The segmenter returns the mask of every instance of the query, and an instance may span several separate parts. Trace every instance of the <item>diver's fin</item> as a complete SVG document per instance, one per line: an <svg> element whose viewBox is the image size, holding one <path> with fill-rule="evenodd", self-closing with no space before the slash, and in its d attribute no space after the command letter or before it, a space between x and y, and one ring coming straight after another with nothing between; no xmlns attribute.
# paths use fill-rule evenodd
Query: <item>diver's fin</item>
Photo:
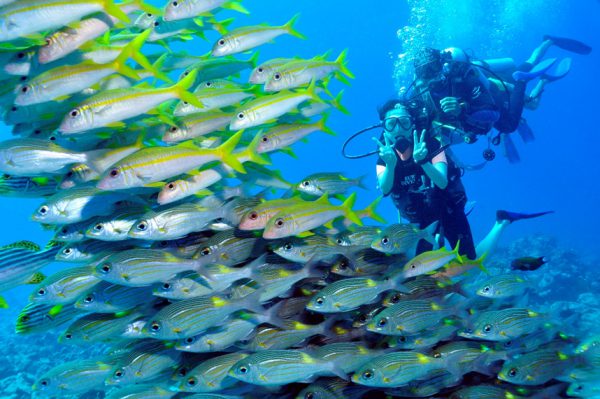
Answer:
<svg viewBox="0 0 600 399"><path fill-rule="evenodd" d="M536 218L547 214L554 213L554 211L548 211L536 213L520 213L512 212L504 210L498 210L496 213L496 221L507 221L511 223L519 220L526 219Z"/></svg>
<svg viewBox="0 0 600 399"><path fill-rule="evenodd" d="M568 57L563 59L551 69L547 71L543 74L542 78L550 82L553 82L557 80L561 79L567 75L570 71L572 62L571 58Z"/></svg>
<svg viewBox="0 0 600 399"><path fill-rule="evenodd" d="M533 132L529 125L528 125L526 120L523 118L521 118L518 127L518 133L523 141L525 143L529 143L535 141L535 137Z"/></svg>
<svg viewBox="0 0 600 399"><path fill-rule="evenodd" d="M504 149L505 155L510 163L516 163L520 162L520 157L517 148L509 134L502 134L502 141Z"/></svg>
<svg viewBox="0 0 600 399"><path fill-rule="evenodd" d="M537 65L533 66L531 70L527 71L517 71L512 74L513 79L517 81L529 81L538 77L542 76L546 71L552 67L557 60L556 58L549 58L538 63Z"/></svg>
<svg viewBox="0 0 600 399"><path fill-rule="evenodd" d="M572 39L562 37L558 37L549 35L546 35L542 38L545 40L552 40L553 44L562 49L575 53L583 55L587 55L591 53L592 47L580 41Z"/></svg>

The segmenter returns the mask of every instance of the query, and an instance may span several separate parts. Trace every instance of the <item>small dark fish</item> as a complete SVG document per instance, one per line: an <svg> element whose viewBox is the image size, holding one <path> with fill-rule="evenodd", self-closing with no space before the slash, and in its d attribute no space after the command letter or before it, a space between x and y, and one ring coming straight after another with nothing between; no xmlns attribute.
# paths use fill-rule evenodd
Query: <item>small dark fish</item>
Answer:
<svg viewBox="0 0 600 399"><path fill-rule="evenodd" d="M536 270L549 261L544 257L524 257L513 260L511 263L512 270L532 271Z"/></svg>

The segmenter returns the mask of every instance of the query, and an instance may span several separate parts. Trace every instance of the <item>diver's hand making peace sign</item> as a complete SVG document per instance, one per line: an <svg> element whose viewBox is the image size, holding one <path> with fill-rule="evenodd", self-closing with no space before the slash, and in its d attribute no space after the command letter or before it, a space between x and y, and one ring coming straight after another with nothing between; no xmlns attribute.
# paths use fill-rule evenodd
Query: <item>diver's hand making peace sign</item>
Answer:
<svg viewBox="0 0 600 399"><path fill-rule="evenodd" d="M371 137L375 141L379 148L379 155L386 165L390 167L395 167L397 163L397 155L394 148L395 140L387 131L383 133L385 144L383 144L375 137Z"/></svg>
<svg viewBox="0 0 600 399"><path fill-rule="evenodd" d="M427 130L423 129L419 138L417 130L413 131L414 144L413 151L413 158L416 163L422 162L426 158L428 154L428 150L426 145L425 138Z"/></svg>

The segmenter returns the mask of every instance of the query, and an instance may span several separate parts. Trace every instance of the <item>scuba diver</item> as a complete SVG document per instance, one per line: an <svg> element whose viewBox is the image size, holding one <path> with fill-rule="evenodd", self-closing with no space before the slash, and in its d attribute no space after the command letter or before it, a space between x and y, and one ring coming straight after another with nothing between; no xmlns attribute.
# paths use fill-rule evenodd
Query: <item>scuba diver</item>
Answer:
<svg viewBox="0 0 600 399"><path fill-rule="evenodd" d="M536 109L539 104L545 86L566 76L571 69L571 58L566 58L559 61L555 58L542 60L548 50L552 45L577 54L588 55L593 49L578 40L546 35L541 43L532 53L528 60L517 67L511 57L493 60L473 60L460 48L449 48L442 51L430 48L425 48L419 51L414 59L416 97L421 98L436 114L435 118L439 123L459 129L463 140L468 143L476 141L478 135L487 134L493 127L500 133L493 144L498 144L501 137L518 129L525 141L533 141L533 134L522 117L523 108ZM525 94L527 83L537 78L541 79L529 95Z"/></svg>
<svg viewBox="0 0 600 399"><path fill-rule="evenodd" d="M491 251L496 245L500 236L506 227L516 220L537 217L550 212L523 214L499 210L492 230L475 248L470 226L465 211L467 196L461 181L461 173L459 169L445 153L446 147L440 141L440 136L433 127L431 115L425 104L415 101L389 100L378 111L384 130L380 138L372 137L378 146L379 157L376 167L378 184L384 196L391 196L400 216L423 229L435 222L439 222L438 230L449 242L452 247L459 245L459 253L473 259ZM432 249L433 245L422 239L417 245L417 254Z"/></svg>

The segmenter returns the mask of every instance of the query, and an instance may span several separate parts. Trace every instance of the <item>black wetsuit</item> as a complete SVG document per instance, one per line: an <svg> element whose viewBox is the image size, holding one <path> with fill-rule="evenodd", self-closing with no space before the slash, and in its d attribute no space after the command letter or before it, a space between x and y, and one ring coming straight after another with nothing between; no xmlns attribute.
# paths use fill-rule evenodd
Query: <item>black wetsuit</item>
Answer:
<svg viewBox="0 0 600 399"><path fill-rule="evenodd" d="M397 154L397 164L394 171L394 182L391 191L383 194L390 195L401 216L410 222L418 225L422 229L436 221L440 222L439 227L453 248L460 239L460 253L465 255L474 260L476 255L470 227L464 209L467 199L465 191L460 178L461 172L452 161L448 158L448 186L443 190L434 185L421 166L416 164L412 157L404 162ZM441 146L440 141L430 137L426 142L430 160L439 150ZM417 254L431 249L434 247L422 239L417 246ZM385 165L384 161L379 157L377 165ZM401 151L397 142L395 149Z"/></svg>
<svg viewBox="0 0 600 399"><path fill-rule="evenodd" d="M467 63L453 62L446 78L429 83L429 90L419 89L424 91L422 95L424 101L435 110L437 115L434 119L456 126L467 132L478 134L487 134L501 115L489 90L481 81L481 76L475 67ZM464 103L464 109L458 117L444 113L441 108L440 101L446 97L455 97ZM432 101L427 101L429 97Z"/></svg>

